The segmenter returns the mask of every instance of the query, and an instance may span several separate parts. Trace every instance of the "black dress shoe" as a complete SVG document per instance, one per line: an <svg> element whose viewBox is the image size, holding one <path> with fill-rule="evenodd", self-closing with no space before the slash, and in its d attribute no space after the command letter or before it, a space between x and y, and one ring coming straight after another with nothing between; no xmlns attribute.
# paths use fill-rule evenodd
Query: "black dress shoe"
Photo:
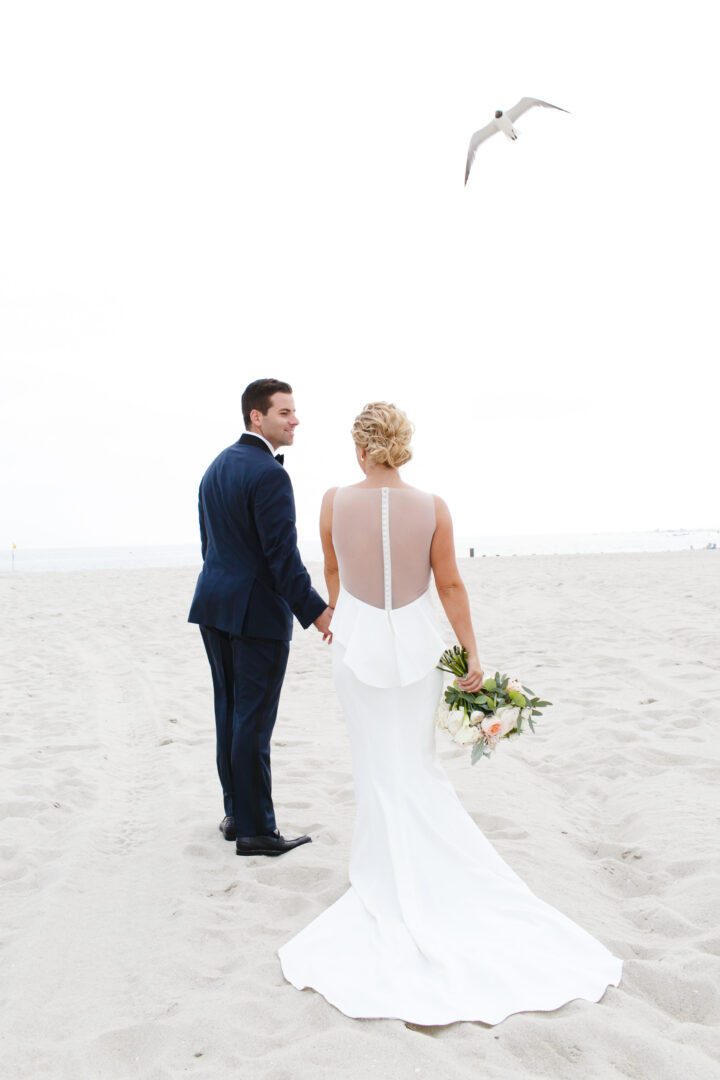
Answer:
<svg viewBox="0 0 720 1080"><path fill-rule="evenodd" d="M237 838L236 843L236 854L246 856L255 855L276 856L280 855L306 843L311 843L311 837L306 835L290 840L286 839L277 831L271 835Z"/></svg>
<svg viewBox="0 0 720 1080"><path fill-rule="evenodd" d="M221 831L226 841L236 841L236 833L234 817L230 816L226 816L219 825L219 831Z"/></svg>

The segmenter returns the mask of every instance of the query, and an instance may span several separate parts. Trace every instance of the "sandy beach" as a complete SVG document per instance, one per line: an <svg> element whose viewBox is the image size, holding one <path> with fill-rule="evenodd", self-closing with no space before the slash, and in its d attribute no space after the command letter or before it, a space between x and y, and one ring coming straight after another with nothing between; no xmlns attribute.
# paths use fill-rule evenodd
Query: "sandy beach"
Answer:
<svg viewBox="0 0 720 1080"><path fill-rule="evenodd" d="M309 831L315 842L279 859L239 859L217 830L223 812L215 766L211 679L198 629L185 623L197 570L163 569L2 575L2 793L0 797L0 940L3 966L0 1074L14 1080L177 1080L295 1080L309 1078L544 1080L710 1080L720 1075L720 796L720 554L700 551L662 554L546 556L463 560L485 670L508 670L553 702L537 732L505 746L492 758L471 769L468 752L437 736L440 756L469 813L508 862L538 894L581 924L624 960L624 980L596 1005L577 1000L550 1014L517 1014L495 1027L470 1023L420 1029L395 1020L351 1021L312 991L297 992L282 977L276 949L345 891L354 806L348 744L330 673L330 653L315 630L296 630L273 746L274 795L279 826L286 835ZM467 925L468 949L482 924L482 911L447 912ZM322 588L320 565L310 564L314 582Z"/></svg>

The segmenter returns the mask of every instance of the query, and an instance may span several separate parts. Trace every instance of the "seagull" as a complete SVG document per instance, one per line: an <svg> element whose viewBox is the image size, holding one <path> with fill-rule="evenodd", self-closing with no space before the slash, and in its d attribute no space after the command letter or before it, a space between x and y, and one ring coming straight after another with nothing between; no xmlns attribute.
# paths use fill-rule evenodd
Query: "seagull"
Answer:
<svg viewBox="0 0 720 1080"><path fill-rule="evenodd" d="M515 106L505 112L497 110L492 121L485 127L474 133L471 138L468 151L465 179L466 185L478 146L484 141L499 131L503 132L510 141L516 140L519 133L514 129L513 124L520 116L534 106L539 106L556 109L560 111L570 112L542 100L524 96Z"/></svg>

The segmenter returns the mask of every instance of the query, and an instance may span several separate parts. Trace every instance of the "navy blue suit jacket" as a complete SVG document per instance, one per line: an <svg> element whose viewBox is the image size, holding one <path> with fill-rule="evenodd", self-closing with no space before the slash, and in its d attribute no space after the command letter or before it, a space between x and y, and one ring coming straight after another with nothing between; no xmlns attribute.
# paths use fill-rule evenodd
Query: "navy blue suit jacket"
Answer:
<svg viewBox="0 0 720 1080"><path fill-rule="evenodd" d="M241 636L291 640L294 614L304 628L309 626L327 606L314 588L297 549L294 495L288 474L261 440L246 432L238 442L222 451L207 470L200 484L199 509L203 561L188 620Z"/></svg>

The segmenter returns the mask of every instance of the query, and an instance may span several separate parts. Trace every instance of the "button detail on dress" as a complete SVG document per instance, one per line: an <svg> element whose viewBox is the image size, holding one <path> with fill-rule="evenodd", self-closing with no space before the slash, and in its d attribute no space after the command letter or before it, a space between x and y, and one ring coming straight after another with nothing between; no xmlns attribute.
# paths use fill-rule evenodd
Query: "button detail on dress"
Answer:
<svg viewBox="0 0 720 1080"><path fill-rule="evenodd" d="M386 486L381 489L382 499L382 537L383 553L384 575L384 590L385 610L389 612L392 608L392 588L391 565L390 539L389 530L389 490Z"/></svg>

